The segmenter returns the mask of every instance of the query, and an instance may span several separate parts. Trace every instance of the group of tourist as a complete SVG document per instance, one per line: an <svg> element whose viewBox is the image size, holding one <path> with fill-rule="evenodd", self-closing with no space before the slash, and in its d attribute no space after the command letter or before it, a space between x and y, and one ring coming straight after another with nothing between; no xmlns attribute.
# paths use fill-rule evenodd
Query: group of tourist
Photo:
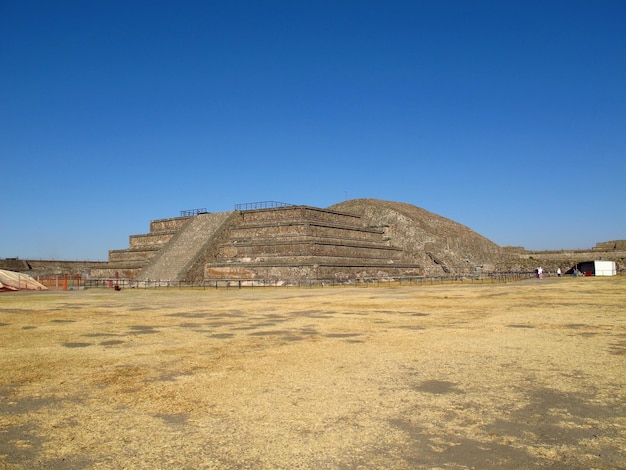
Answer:
<svg viewBox="0 0 626 470"><path fill-rule="evenodd" d="M543 277L543 269L541 266L536 269L536 274L538 279L542 279ZM556 271L557 277L561 277L561 271L558 267Z"/></svg>

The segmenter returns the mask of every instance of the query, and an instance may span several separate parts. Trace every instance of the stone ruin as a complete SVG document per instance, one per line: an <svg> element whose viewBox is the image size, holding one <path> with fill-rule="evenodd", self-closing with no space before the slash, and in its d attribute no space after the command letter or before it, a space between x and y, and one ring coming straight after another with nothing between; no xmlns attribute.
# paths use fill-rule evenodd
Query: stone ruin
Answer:
<svg viewBox="0 0 626 470"><path fill-rule="evenodd" d="M339 203L324 209L315 207L260 203L242 205L229 212L210 213L205 210L184 211L177 217L150 221L149 233L129 236L129 248L109 251L108 261L80 261L0 259L0 268L42 277L70 275L97 280L169 281L198 282L223 280L293 282L330 279L341 282L399 277L449 277L531 272L540 265L546 273L565 272L582 262L594 260L615 260L618 273L626 272L626 239L597 243L593 249L581 250L528 251L521 247L501 247L465 226L410 204L372 199L357 199Z"/></svg>
<svg viewBox="0 0 626 470"><path fill-rule="evenodd" d="M282 280L329 279L340 280L435 276L492 272L496 267L501 249L494 243L458 223L408 204L368 199L359 199L337 204L325 209L299 205L282 205L267 207L259 204L230 212L210 213L203 211L193 213L185 212L179 217L151 221L149 234L131 235L128 249L109 251L109 262L90 271L91 279L130 279L139 281L160 280L196 282L211 280Z"/></svg>

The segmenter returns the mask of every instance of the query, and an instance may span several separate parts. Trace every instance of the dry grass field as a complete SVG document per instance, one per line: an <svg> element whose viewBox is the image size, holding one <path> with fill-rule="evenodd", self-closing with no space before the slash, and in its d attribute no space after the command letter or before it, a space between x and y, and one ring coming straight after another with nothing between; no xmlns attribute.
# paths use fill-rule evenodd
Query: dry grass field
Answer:
<svg viewBox="0 0 626 470"><path fill-rule="evenodd" d="M15 469L142 468L224 469L228 468L429 469L626 469L626 278L567 278L492 284L365 288L266 288L219 290L103 290L0 294L0 468Z"/></svg>

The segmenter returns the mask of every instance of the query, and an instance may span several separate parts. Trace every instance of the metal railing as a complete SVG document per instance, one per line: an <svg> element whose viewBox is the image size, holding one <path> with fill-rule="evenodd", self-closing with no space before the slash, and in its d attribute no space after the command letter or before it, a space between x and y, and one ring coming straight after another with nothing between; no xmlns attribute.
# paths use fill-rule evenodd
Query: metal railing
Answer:
<svg viewBox="0 0 626 470"><path fill-rule="evenodd" d="M295 206L292 204L275 201L262 201L260 202L255 202L239 204L235 204L235 210L238 211L252 210L265 209L285 207Z"/></svg>
<svg viewBox="0 0 626 470"><path fill-rule="evenodd" d="M294 288L302 288L355 287L359 288L378 287L393 287L437 285L490 284L508 283L528 279L536 275L532 272L511 272L507 273L494 273L477 275L434 276L424 277L390 277L386 278L374 277L370 278L346 279L329 278L325 279L212 279L197 281L148 280L142 281L129 279L99 280L94 279L84 280L84 288L101 288L134 289L214 289L287 287Z"/></svg>
<svg viewBox="0 0 626 470"><path fill-rule="evenodd" d="M62 274L60 275L52 275L40 276L42 275L33 276L33 278L50 290L78 290L83 288L86 281L82 274Z"/></svg>
<svg viewBox="0 0 626 470"><path fill-rule="evenodd" d="M207 209L205 208L198 208L200 209L184 210L180 211L180 215L181 217L194 216L201 214L208 213Z"/></svg>

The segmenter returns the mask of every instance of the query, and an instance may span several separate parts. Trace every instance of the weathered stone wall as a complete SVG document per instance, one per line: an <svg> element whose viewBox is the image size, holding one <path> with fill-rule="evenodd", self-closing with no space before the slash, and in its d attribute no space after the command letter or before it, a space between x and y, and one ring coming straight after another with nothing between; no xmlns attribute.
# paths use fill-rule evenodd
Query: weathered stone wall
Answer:
<svg viewBox="0 0 626 470"><path fill-rule="evenodd" d="M174 236L176 232L158 232L153 234L149 234L131 235L129 238L129 244L131 249L141 247L141 248L155 246L162 246L166 244Z"/></svg>
<svg viewBox="0 0 626 470"><path fill-rule="evenodd" d="M498 271L532 271L540 266L548 273L554 273L559 267L562 272L566 272L579 263L587 261L603 260L616 261L616 269L618 273L626 273L626 251L614 250L608 251L592 250L534 251L527 251L515 253L508 252L504 252L497 266Z"/></svg>
<svg viewBox="0 0 626 470"><path fill-rule="evenodd" d="M0 269L24 273L35 277L39 276L68 275L83 275L93 269L108 265L103 261L70 261L48 260L29 260L12 258L10 259L0 259Z"/></svg>
<svg viewBox="0 0 626 470"><path fill-rule="evenodd" d="M323 225L318 222L302 221L294 221L290 223L281 222L275 225L265 225L252 224L232 228L232 238L236 239L249 240L277 236L300 236L304 235L314 237L327 237L336 239L351 240L359 240L377 242L381 241L381 235L384 231L375 229L348 227L340 225Z"/></svg>
<svg viewBox="0 0 626 470"><path fill-rule="evenodd" d="M144 262L150 260L156 253L160 247L150 247L150 249L143 246L141 250L109 250L109 261L113 263L118 262L136 262L134 261Z"/></svg>
<svg viewBox="0 0 626 470"><path fill-rule="evenodd" d="M307 220L325 222L332 222L351 226L363 224L359 216L305 206L293 206L272 209L265 209L246 211L240 212L240 222L246 224L265 223L269 222L274 225L286 220L294 220L298 221Z"/></svg>
<svg viewBox="0 0 626 470"><path fill-rule="evenodd" d="M126 267L117 263L112 267L99 267L91 269L89 273L89 278L94 279L134 279L136 275L140 270L141 268L135 265Z"/></svg>
<svg viewBox="0 0 626 470"><path fill-rule="evenodd" d="M175 217L177 218L172 218L153 220L150 223L150 233L165 232L171 231L175 232L179 230L191 217Z"/></svg>
<svg viewBox="0 0 626 470"><path fill-rule="evenodd" d="M396 277L422 277L424 272L414 267L387 265L389 266L364 266L352 265L343 266L335 265L299 264L291 266L258 265L249 267L243 266L207 266L204 279L211 280L257 280L262 281L275 280L290 284L316 279L323 279L340 281L344 282L348 280L370 280L377 279L381 280Z"/></svg>
<svg viewBox="0 0 626 470"><path fill-rule="evenodd" d="M626 251L626 240L614 240L612 241L600 242L596 244L594 250L605 251Z"/></svg>
<svg viewBox="0 0 626 470"><path fill-rule="evenodd" d="M219 254L222 259L229 259L246 257L301 256L311 255L316 256L323 256L346 257L362 259L400 259L402 250L391 247L375 247L363 245L350 244L344 241L343 244L335 243L327 243L307 241L290 240L286 242L250 244L246 245L232 244L223 245L220 249Z"/></svg>

